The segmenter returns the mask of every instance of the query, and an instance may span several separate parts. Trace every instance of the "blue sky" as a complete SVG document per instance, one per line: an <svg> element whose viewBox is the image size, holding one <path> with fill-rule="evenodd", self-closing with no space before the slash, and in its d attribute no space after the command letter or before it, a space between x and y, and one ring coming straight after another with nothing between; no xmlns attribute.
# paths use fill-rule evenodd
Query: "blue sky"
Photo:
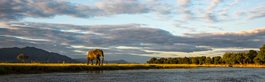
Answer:
<svg viewBox="0 0 265 82"><path fill-rule="evenodd" d="M158 1L162 7L166 7L170 8L166 11L172 12L167 14L162 14L156 11L152 11L147 13L131 14L118 14L107 16L100 16L85 18L81 18L64 15L57 15L51 18L38 18L28 17L22 20L28 22L34 22L57 23L63 24L86 25L108 25L131 24L133 23L138 24L143 24L154 28L158 28L169 31L173 34L178 35L183 35L183 33L190 32L198 33L205 32L233 32L252 29L261 27L265 25L265 18L263 17L252 19L249 18L249 16L241 16L235 15L241 12L247 12L258 7L261 7L265 5L265 2L261 0L215 0L219 2L214 5L215 7L209 12L213 12L213 15L219 18L220 21L213 22L206 20L202 18L195 18L198 17L203 17L203 15L209 8L214 2L214 0L203 0L199 1L193 0L187 1L189 0L183 0L182 2L188 1L188 6L184 8L191 11L194 17L187 20L183 18L186 13L181 13L182 7L180 7L181 1L173 0L167 0L165 1ZM90 5L94 6L101 1L99 0L68 0L76 5ZM151 5L148 3L152 2L155 3L155 0L149 0L145 1L138 1L146 6ZM218 15L222 13L222 9L225 14L229 15L223 17ZM206 11L203 13L199 13L198 10ZM179 21L186 21L184 22L177 22ZM157 6L156 4L151 6ZM196 28L197 32L194 31ZM104 1L110 3L110 2Z"/></svg>
<svg viewBox="0 0 265 82"><path fill-rule="evenodd" d="M109 54L110 60L119 59L126 59L135 62L138 58L161 57L173 57L196 56L202 56L200 55L211 56L221 55L225 52L247 50L251 49L258 50L259 46L265 43L265 1L261 0L162 0L89 0L25 0L2 0L0 3L0 38L5 40L0 41L1 45L0 47L17 47L32 46L52 51L75 58L83 57L87 50L95 48L102 48Z"/></svg>

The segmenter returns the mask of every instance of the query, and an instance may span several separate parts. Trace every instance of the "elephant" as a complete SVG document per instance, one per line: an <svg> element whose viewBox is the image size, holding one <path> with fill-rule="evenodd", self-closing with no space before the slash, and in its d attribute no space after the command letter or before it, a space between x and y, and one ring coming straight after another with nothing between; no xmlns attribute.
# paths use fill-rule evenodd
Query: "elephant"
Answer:
<svg viewBox="0 0 265 82"><path fill-rule="evenodd" d="M104 56L103 50L99 49L92 49L94 50L89 50L87 53L87 65L89 65L90 60L92 63L91 65L93 65L93 60L95 59L96 61L96 66L97 64L100 65L102 64L103 66ZM102 58L102 61L100 62L101 59L99 58Z"/></svg>

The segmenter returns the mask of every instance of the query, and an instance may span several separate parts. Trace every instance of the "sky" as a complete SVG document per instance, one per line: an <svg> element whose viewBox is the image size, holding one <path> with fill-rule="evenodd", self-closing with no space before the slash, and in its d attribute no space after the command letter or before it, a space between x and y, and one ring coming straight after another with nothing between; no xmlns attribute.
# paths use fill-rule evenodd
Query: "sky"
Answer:
<svg viewBox="0 0 265 82"><path fill-rule="evenodd" d="M232 52L252 50L257 50L261 45L265 44L265 1L261 0L0 0L0 48L11 47L22 47L29 46L43 49L54 52L74 58L85 58L86 52L91 49L99 48L104 50L107 60L116 60L123 59L132 62L143 62L152 57L182 57L205 56L219 56L226 52Z"/></svg>

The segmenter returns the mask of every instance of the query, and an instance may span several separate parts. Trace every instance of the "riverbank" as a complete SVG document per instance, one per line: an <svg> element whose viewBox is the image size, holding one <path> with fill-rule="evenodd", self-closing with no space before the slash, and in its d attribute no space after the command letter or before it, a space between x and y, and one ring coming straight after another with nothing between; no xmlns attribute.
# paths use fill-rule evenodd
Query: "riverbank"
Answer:
<svg viewBox="0 0 265 82"><path fill-rule="evenodd" d="M60 63L37 63L0 63L0 73L1 75L6 74L24 74L41 73L60 72L74 72L85 71L104 70L119 70L138 69L160 69L179 68L187 68L206 67L239 67L258 68L265 68L265 65L256 65L252 64L240 65L227 65L223 64L217 65L213 64L207 65L186 64L105 64L102 66L91 65L87 65L82 63L68 63L64 64Z"/></svg>

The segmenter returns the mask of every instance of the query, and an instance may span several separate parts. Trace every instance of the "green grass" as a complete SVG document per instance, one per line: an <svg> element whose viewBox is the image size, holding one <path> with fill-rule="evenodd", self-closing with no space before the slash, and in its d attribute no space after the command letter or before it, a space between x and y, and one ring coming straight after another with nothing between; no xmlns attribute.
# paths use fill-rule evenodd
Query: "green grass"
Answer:
<svg viewBox="0 0 265 82"><path fill-rule="evenodd" d="M208 65L204 65L188 64L104 64L103 66L89 65L82 63L68 63L64 64L60 63L0 63L0 75L7 74L25 74L40 73L59 72L75 72L84 71L103 70L119 70L138 69L159 69L178 68L185 68L204 67L227 67L229 66L224 64L216 65L212 64ZM233 65L233 67L260 67L264 68L265 66L263 65L253 65L250 64L246 65Z"/></svg>
<svg viewBox="0 0 265 82"><path fill-rule="evenodd" d="M0 63L0 74L22 74L41 73L58 72L72 72L85 71L102 70L120 70L137 69L152 69L169 68L187 68L187 66L174 66L163 64L165 65L143 64L105 64L102 66L90 65L79 63L72 63L74 64L69 63L65 64L57 63L44 63L46 64L38 63Z"/></svg>

